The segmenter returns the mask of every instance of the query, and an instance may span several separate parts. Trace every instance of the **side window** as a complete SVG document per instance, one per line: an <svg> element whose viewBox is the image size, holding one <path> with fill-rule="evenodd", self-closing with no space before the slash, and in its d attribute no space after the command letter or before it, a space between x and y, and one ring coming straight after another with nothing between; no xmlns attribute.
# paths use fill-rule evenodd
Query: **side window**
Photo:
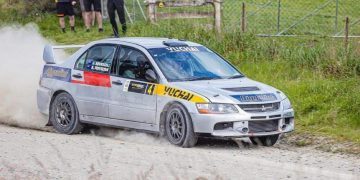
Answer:
<svg viewBox="0 0 360 180"><path fill-rule="evenodd" d="M85 62L86 56L87 56L87 52L85 52L85 54L84 52L82 56L80 56L80 57L77 61L75 65L75 69L82 70L83 70Z"/></svg>
<svg viewBox="0 0 360 180"><path fill-rule="evenodd" d="M100 45L93 47L88 50L85 60L85 69L91 71L99 72L104 73L108 73L115 55L116 47L115 45ZM78 60L81 61L81 58Z"/></svg>
<svg viewBox="0 0 360 180"><path fill-rule="evenodd" d="M148 69L152 69L152 68L151 64L147 58L141 51L134 48L129 47L121 46L120 50L117 55L117 62L116 62L112 73L116 75L124 78L135 79L143 81L147 81L145 77L145 73Z"/></svg>

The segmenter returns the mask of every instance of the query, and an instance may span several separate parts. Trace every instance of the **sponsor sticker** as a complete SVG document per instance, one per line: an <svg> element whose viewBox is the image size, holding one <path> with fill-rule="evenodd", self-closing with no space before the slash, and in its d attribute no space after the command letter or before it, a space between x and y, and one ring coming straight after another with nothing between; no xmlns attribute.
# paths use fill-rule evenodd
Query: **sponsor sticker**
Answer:
<svg viewBox="0 0 360 180"><path fill-rule="evenodd" d="M128 88L131 81L127 80L124 85L124 87L123 91L128 91Z"/></svg>
<svg viewBox="0 0 360 180"><path fill-rule="evenodd" d="M169 96L182 99L189 101L191 101L194 97L195 95L191 93L174 88L166 86L162 87L164 88L159 89L158 94L161 95L161 94L165 96Z"/></svg>
<svg viewBox="0 0 360 180"><path fill-rule="evenodd" d="M101 62L99 62L89 59L91 60L88 60L86 65L87 69L94 71L105 72L109 72L110 64Z"/></svg>
<svg viewBox="0 0 360 180"><path fill-rule="evenodd" d="M241 95L237 95L231 96L238 100L242 102L260 102L273 101L277 100L276 96L272 93L268 93L264 94L255 94Z"/></svg>
<svg viewBox="0 0 360 180"><path fill-rule="evenodd" d="M208 100L194 93L187 91L171 87L163 85L159 84L161 85L157 85L157 87L156 94L160 96L167 96L171 97L185 100L193 102L198 103L208 102Z"/></svg>
<svg viewBox="0 0 360 180"><path fill-rule="evenodd" d="M201 51L196 47L183 46L179 47L171 47L165 48L169 51L172 52L196 52Z"/></svg>
<svg viewBox="0 0 360 180"><path fill-rule="evenodd" d="M152 95L154 94L156 85L154 84L148 84L146 89L145 94Z"/></svg>
<svg viewBox="0 0 360 180"><path fill-rule="evenodd" d="M58 67L52 66L45 66L43 70L43 77L46 78L56 79L58 80L70 82L71 78L71 69L67 68Z"/></svg>
<svg viewBox="0 0 360 180"><path fill-rule="evenodd" d="M130 80L126 81L124 85L124 89L123 90L127 92L131 92L143 94L152 95L154 94L156 86L156 84L147 83L134 81L128 81Z"/></svg>
<svg viewBox="0 0 360 180"><path fill-rule="evenodd" d="M199 103L208 102L208 100L194 93L184 90L183 90L160 84L145 83L141 82L131 81L126 81L124 87L124 91L129 92L144 94L149 95L153 95L166 96L181 99L192 102Z"/></svg>
<svg viewBox="0 0 360 180"><path fill-rule="evenodd" d="M131 81L128 87L128 92L132 92L137 93L145 94L147 87L148 84L146 83Z"/></svg>

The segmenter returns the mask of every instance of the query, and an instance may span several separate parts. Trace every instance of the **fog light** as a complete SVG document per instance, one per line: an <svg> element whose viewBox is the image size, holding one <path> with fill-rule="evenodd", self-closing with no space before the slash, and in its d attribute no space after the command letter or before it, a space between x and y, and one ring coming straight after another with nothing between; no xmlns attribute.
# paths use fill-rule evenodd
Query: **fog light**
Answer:
<svg viewBox="0 0 360 180"><path fill-rule="evenodd" d="M241 131L244 133L246 133L250 130L246 127L244 127L244 129L243 127Z"/></svg>
<svg viewBox="0 0 360 180"><path fill-rule="evenodd" d="M224 123L219 123L215 124L214 129L215 130L223 130L228 128L232 128L233 126L233 122L228 122Z"/></svg>
<svg viewBox="0 0 360 180"><path fill-rule="evenodd" d="M285 123L286 125L290 124L292 118L285 118Z"/></svg>

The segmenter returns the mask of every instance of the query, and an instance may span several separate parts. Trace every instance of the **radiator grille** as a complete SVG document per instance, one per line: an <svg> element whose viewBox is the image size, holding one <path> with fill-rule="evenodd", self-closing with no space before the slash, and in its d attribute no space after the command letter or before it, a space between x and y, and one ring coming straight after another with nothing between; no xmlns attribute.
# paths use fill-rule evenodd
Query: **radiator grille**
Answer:
<svg viewBox="0 0 360 180"><path fill-rule="evenodd" d="M276 103L257 104L239 104L239 107L246 112L254 112L252 113L261 112L269 112L278 110L280 106L280 102L276 102Z"/></svg>

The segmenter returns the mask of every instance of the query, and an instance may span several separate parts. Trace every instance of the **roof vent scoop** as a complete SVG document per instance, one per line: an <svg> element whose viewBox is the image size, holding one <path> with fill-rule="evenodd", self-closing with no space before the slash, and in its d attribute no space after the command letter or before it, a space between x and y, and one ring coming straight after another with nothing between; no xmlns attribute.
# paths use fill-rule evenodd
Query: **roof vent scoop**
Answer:
<svg viewBox="0 0 360 180"><path fill-rule="evenodd" d="M189 45L184 42L173 40L169 40L167 41L163 41L163 43L165 46L174 47L180 47L187 46Z"/></svg>

